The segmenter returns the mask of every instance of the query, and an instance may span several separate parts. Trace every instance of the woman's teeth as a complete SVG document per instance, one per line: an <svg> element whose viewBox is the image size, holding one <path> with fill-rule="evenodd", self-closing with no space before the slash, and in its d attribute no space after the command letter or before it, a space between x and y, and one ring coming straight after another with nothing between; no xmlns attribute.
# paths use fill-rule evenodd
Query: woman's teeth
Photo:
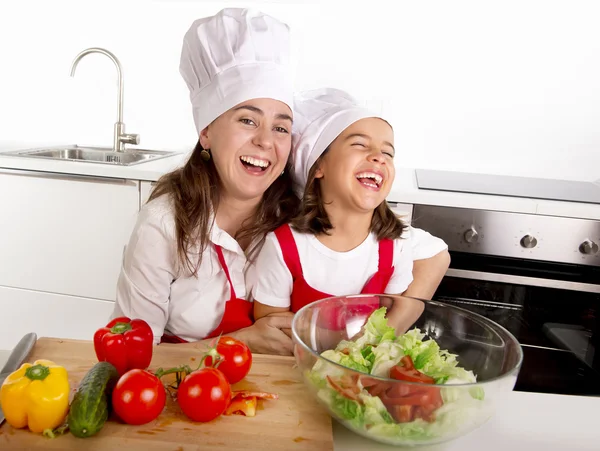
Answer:
<svg viewBox="0 0 600 451"><path fill-rule="evenodd" d="M248 156L241 156L240 159L243 162L250 165L262 168L267 168L270 164L268 160L263 160Z"/></svg>
<svg viewBox="0 0 600 451"><path fill-rule="evenodd" d="M370 172L364 172L356 175L356 178L360 180L361 179L370 179L374 181L375 182L374 184L370 184L366 181L362 181L362 183L373 186L378 187L381 185L383 179L381 175Z"/></svg>

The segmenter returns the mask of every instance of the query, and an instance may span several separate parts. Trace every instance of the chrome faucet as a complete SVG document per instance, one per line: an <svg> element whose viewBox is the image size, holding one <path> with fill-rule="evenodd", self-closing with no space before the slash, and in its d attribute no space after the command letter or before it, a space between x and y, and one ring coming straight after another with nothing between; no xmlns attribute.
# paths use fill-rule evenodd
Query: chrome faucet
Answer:
<svg viewBox="0 0 600 451"><path fill-rule="evenodd" d="M125 125L122 120L123 114L123 80L122 69L119 61L115 55L109 51L102 48L88 48L77 55L72 64L70 76L74 78L76 67L81 59L88 54L93 53L100 53L111 59L117 68L118 78L118 112L117 121L114 126L113 150L116 152L123 152L125 148L124 144L139 144L140 139L138 134L131 134L125 133Z"/></svg>

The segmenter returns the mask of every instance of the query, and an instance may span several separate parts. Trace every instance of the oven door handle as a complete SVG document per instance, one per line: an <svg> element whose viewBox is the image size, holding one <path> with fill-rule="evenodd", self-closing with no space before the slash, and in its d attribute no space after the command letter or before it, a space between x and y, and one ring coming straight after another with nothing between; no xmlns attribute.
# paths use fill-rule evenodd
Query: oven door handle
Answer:
<svg viewBox="0 0 600 451"><path fill-rule="evenodd" d="M600 293L600 285L591 284L551 279L547 279L512 275L474 271L451 268L446 271L446 276L467 279L514 284L568 290L593 293Z"/></svg>

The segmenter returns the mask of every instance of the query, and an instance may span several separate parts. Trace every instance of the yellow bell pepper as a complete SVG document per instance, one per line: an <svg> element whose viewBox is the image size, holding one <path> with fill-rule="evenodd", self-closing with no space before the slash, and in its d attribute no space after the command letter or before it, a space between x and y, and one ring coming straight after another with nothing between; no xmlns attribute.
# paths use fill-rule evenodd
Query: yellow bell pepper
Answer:
<svg viewBox="0 0 600 451"><path fill-rule="evenodd" d="M33 432L40 433L47 429L53 429L63 422L68 412L70 388L66 369L48 360L36 360L33 365L26 363L7 377L0 389L0 405L8 423L15 428L23 428L27 426Z"/></svg>

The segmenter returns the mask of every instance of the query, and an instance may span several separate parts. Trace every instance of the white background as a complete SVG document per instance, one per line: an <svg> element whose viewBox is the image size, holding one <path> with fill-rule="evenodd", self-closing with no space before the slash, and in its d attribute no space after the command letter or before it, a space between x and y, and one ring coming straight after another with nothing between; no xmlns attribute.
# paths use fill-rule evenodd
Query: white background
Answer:
<svg viewBox="0 0 600 451"><path fill-rule="evenodd" d="M178 73L181 39L194 19L213 14L225 6L253 6L288 23L292 30L298 89L330 85L345 89L390 117L396 131L397 166L431 168L589 180L600 179L600 3L595 1L360 1L174 1L0 0L0 146L60 143L110 145L116 116L116 72L111 60L101 55L89 55L80 62L75 79L69 77L70 64L79 51L92 46L105 47L117 55L125 71L124 118L128 132L139 133L143 149L191 150L196 140L186 86Z"/></svg>

